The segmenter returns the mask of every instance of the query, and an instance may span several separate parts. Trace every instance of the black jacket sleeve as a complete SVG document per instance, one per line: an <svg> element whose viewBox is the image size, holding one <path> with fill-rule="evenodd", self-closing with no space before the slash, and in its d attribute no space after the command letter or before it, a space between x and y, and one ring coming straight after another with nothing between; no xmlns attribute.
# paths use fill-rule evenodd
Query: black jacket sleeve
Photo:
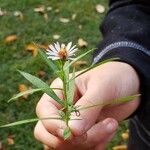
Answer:
<svg viewBox="0 0 150 150"><path fill-rule="evenodd" d="M103 39L98 46L98 48L94 55L94 63L110 58L120 57L120 61L125 62L133 66L139 75L141 88L141 103L136 113L140 113L141 118L147 114L150 116L150 75L150 1L146 0L110 0L110 8L100 28L103 36ZM149 122L150 118L149 116Z"/></svg>

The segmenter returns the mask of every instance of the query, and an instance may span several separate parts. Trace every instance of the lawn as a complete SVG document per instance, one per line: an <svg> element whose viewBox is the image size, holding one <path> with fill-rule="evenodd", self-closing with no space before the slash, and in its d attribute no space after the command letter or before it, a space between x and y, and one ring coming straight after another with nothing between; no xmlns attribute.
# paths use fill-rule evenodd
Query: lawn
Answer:
<svg viewBox="0 0 150 150"><path fill-rule="evenodd" d="M7 104L7 100L13 95L18 92L18 86L22 84L28 87L32 86L17 72L17 69L23 70L32 74L39 75L42 71L42 79L48 83L54 79L52 75L51 71L43 62L38 55L35 58L32 53L29 53L26 49L26 47L34 42L44 45L48 45L48 44L56 41L54 35L60 35L59 42L67 42L72 41L75 45L80 37L89 43L88 44L87 48L80 48L80 53L84 52L88 49L95 47L98 42L102 39L101 35L99 31L99 26L103 19L106 12L104 13L98 13L95 8L96 5L100 3L107 9L107 1L103 0L42 0L0 0L0 7L3 12L7 11L7 13L2 16L0 14L0 124L4 124L9 122L13 122L17 120L31 118L35 117L35 106L38 101L41 94L30 96L26 99L22 98L16 102ZM41 150L43 149L41 144L35 140L33 134L34 124L29 124L16 127L0 129L0 143L2 142L4 150ZM112 149L111 147L122 143L121 133L125 131L127 127L127 124L122 124L121 128L118 130L118 134L113 141L108 147L108 150ZM40 12L35 12L33 8L43 8L41 6L45 6L45 10ZM10 35L15 35L16 39L8 41L5 39ZM60 21L60 18L69 18L65 23ZM90 56L86 58L86 61L92 57Z"/></svg>

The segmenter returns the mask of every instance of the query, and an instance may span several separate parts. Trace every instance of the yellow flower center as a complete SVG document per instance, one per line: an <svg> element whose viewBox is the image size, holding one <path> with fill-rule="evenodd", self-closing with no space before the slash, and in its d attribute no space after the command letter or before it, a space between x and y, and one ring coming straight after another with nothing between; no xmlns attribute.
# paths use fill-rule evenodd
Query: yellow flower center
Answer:
<svg viewBox="0 0 150 150"><path fill-rule="evenodd" d="M67 53L66 48L61 48L58 54L61 59L66 59L67 57Z"/></svg>

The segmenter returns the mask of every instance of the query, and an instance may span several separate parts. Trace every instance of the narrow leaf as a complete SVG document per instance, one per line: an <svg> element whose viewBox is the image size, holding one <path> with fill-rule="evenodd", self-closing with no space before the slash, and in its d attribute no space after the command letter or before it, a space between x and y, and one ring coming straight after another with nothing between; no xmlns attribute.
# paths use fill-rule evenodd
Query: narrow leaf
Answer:
<svg viewBox="0 0 150 150"><path fill-rule="evenodd" d="M47 56L43 51L39 49L40 50L38 50L41 57L46 63L53 71L55 73L60 77L59 70L57 66L53 61L53 60L47 58Z"/></svg>
<svg viewBox="0 0 150 150"><path fill-rule="evenodd" d="M138 98L141 94L135 94L137 95L128 96L120 98L118 98L111 101L113 102L99 103L94 105L90 105L82 107L78 107L77 110L81 110L88 109L94 107L105 106L109 106L117 104L124 103L134 100L136 99L134 98Z"/></svg>
<svg viewBox="0 0 150 150"><path fill-rule="evenodd" d="M45 120L52 119L56 119L60 120L62 118L50 117L48 118L43 118L39 119L41 118L36 118L24 120L19 121L11 123L4 125L0 126L0 128L9 127L20 125L29 123L36 122L40 120Z"/></svg>
<svg viewBox="0 0 150 150"><path fill-rule="evenodd" d="M8 100L8 102L14 101L20 97L24 96L23 95L36 93L37 92L45 90L44 88L40 88L36 89L31 89L24 92L21 92L17 94L13 97ZM57 89L55 90L59 89L57 90L63 90L58 88L57 88L51 88L53 89ZM49 89L49 88L48 87L48 89Z"/></svg>
<svg viewBox="0 0 150 150"><path fill-rule="evenodd" d="M65 140L69 139L71 136L71 132L69 127L66 127L63 133L64 139Z"/></svg>
<svg viewBox="0 0 150 150"><path fill-rule="evenodd" d="M21 75L23 75L28 81L32 83L35 87L43 89L42 91L46 93L47 94L56 101L60 104L63 105L64 104L62 100L58 98L58 97L55 93L49 86L50 85L48 85L40 79L28 73L21 71L19 71Z"/></svg>
<svg viewBox="0 0 150 150"><path fill-rule="evenodd" d="M98 66L109 62L111 61L115 61L120 59L118 58L112 58L108 59L96 64L93 64L89 67L85 69L80 73L78 74L73 78L72 79L76 78L81 75L90 70L93 69Z"/></svg>
<svg viewBox="0 0 150 150"><path fill-rule="evenodd" d="M71 106L73 103L74 94L75 88L75 68L73 68L73 71L72 76L70 80L69 85L68 98L68 102Z"/></svg>
<svg viewBox="0 0 150 150"><path fill-rule="evenodd" d="M70 63L67 67L66 65L66 68L71 66L73 64L80 59L84 57L88 54L94 51L95 49L96 48L92 49L80 55L72 61Z"/></svg>

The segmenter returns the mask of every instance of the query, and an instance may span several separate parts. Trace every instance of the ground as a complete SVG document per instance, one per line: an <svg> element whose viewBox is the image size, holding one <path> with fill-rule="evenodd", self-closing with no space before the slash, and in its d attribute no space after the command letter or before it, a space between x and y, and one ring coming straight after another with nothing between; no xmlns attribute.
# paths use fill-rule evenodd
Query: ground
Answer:
<svg viewBox="0 0 150 150"><path fill-rule="evenodd" d="M107 9L107 1L105 0L63 0L0 0L0 7L3 13L6 9L7 13L0 17L0 85L0 125L3 124L23 119L31 118L35 117L35 106L38 101L41 94L30 96L26 99L20 99L16 102L7 104L7 101L11 96L18 92L18 87L21 83L28 87L32 86L17 72L17 69L23 70L32 74L37 75L41 72L46 72L46 74L42 75L42 79L49 83L54 77L51 72L51 71L42 61L39 56L33 57L32 53L30 53L26 50L26 46L34 42L45 45L56 41L52 35L60 35L59 42L67 42L72 41L75 45L80 37L89 43L88 44L87 48L80 49L81 54L88 49L95 47L98 42L102 39L102 37L99 31L99 26L106 13ZM10 150L42 150L43 148L41 144L35 140L33 134L34 124L27 124L29 125L24 125L10 128L0 129L0 143L3 142L3 148ZM123 124L120 128L117 135L112 143L108 146L108 150L111 150L113 146L117 145L122 143L121 133L125 131L127 127L127 124ZM94 7L99 3L106 7L106 11L103 13L98 13ZM43 8L40 6L45 6L45 7L45 11L39 12L35 12L34 8L38 7ZM10 35L14 35L18 37L15 41L15 39L8 41L6 39ZM69 18L69 22L65 23L61 22L59 18ZM77 17L72 18L73 14ZM16 15L19 10L20 14ZM87 57L86 60L90 60Z"/></svg>

